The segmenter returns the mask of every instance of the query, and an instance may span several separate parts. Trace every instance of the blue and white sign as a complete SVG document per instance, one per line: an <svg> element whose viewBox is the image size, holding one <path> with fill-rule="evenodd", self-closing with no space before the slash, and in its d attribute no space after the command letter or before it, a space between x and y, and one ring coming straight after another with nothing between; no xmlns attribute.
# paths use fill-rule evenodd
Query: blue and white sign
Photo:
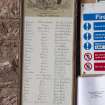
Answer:
<svg viewBox="0 0 105 105"><path fill-rule="evenodd" d="M90 30L91 28L91 24L89 23L85 23L84 26L84 30Z"/></svg>
<svg viewBox="0 0 105 105"><path fill-rule="evenodd" d="M105 42L94 42L94 50L105 50Z"/></svg>
<svg viewBox="0 0 105 105"><path fill-rule="evenodd" d="M105 22L95 22L93 23L94 27L94 30L105 30Z"/></svg>
<svg viewBox="0 0 105 105"><path fill-rule="evenodd" d="M87 32L88 33L84 33L84 39L86 40L90 40L91 38L91 33Z"/></svg>
<svg viewBox="0 0 105 105"><path fill-rule="evenodd" d="M90 50L91 48L91 43L88 42L84 44L84 49L86 50Z"/></svg>
<svg viewBox="0 0 105 105"><path fill-rule="evenodd" d="M94 32L94 37L93 35L94 39L95 40L105 40L105 32Z"/></svg>
<svg viewBox="0 0 105 105"><path fill-rule="evenodd" d="M83 14L83 19L84 21L88 21L101 20L105 20L105 13L86 13L88 14Z"/></svg>

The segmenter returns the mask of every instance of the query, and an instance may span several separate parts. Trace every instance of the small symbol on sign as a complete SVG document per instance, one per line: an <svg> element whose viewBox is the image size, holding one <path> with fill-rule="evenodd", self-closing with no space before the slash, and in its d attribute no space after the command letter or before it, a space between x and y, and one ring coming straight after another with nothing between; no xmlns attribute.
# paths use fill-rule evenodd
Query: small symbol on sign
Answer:
<svg viewBox="0 0 105 105"><path fill-rule="evenodd" d="M85 33L84 36L85 41L86 40L90 40L91 38L91 34L89 33Z"/></svg>
<svg viewBox="0 0 105 105"><path fill-rule="evenodd" d="M85 31L86 30L90 30L91 28L91 24L89 23L85 23L84 26Z"/></svg>
<svg viewBox="0 0 105 105"><path fill-rule="evenodd" d="M84 69L87 71L93 70L92 69L92 64L91 63L87 63L84 65Z"/></svg>
<svg viewBox="0 0 105 105"><path fill-rule="evenodd" d="M88 42L84 44L84 49L86 50L90 50L91 48L91 43Z"/></svg>
<svg viewBox="0 0 105 105"><path fill-rule="evenodd" d="M90 61L92 58L92 54L90 53L86 53L84 54L84 58L86 61Z"/></svg>

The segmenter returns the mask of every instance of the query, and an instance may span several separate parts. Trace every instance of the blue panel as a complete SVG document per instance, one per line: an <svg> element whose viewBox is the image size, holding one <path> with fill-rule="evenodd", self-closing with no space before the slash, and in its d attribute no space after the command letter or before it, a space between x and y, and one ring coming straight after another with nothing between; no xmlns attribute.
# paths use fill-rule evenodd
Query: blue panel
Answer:
<svg viewBox="0 0 105 105"><path fill-rule="evenodd" d="M105 40L105 32L94 32L94 40Z"/></svg>
<svg viewBox="0 0 105 105"><path fill-rule="evenodd" d="M105 50L105 42L94 42L94 50Z"/></svg>
<svg viewBox="0 0 105 105"><path fill-rule="evenodd" d="M105 30L105 22L94 22L94 30Z"/></svg>
<svg viewBox="0 0 105 105"><path fill-rule="evenodd" d="M85 21L98 20L105 20L105 13L96 13L92 14L84 14L83 17L84 22Z"/></svg>

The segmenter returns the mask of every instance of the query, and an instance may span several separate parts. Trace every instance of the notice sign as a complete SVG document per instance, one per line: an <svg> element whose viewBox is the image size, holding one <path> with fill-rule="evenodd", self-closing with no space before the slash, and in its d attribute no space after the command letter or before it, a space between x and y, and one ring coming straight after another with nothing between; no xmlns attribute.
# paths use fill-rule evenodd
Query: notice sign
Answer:
<svg viewBox="0 0 105 105"><path fill-rule="evenodd" d="M89 4L91 3L84 3L86 4L81 4L81 42L80 40L81 44L81 54L80 52L81 60L81 73L82 75L91 74L105 74L105 5L102 3L95 3Z"/></svg>

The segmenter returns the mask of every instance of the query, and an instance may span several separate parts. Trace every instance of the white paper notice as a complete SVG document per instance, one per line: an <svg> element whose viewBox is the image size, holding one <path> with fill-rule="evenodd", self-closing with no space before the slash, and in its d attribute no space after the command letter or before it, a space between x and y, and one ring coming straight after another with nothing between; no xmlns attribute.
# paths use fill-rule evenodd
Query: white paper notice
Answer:
<svg viewBox="0 0 105 105"><path fill-rule="evenodd" d="M105 105L105 77L80 77L78 80L78 104L76 105Z"/></svg>
<svg viewBox="0 0 105 105"><path fill-rule="evenodd" d="M72 101L72 68L73 60L72 62L73 50L73 18L67 17L56 17L49 18L47 17L25 17L25 25L24 44L24 59L23 88L23 105L71 105Z"/></svg>
<svg viewBox="0 0 105 105"><path fill-rule="evenodd" d="M101 3L105 3L105 0L97 0L98 3L103 2Z"/></svg>
<svg viewBox="0 0 105 105"><path fill-rule="evenodd" d="M81 46L80 44L81 50L80 55L81 61L80 59L81 63L81 75L101 74L105 74L105 4L103 3L86 3L81 5L81 41L80 42Z"/></svg>

